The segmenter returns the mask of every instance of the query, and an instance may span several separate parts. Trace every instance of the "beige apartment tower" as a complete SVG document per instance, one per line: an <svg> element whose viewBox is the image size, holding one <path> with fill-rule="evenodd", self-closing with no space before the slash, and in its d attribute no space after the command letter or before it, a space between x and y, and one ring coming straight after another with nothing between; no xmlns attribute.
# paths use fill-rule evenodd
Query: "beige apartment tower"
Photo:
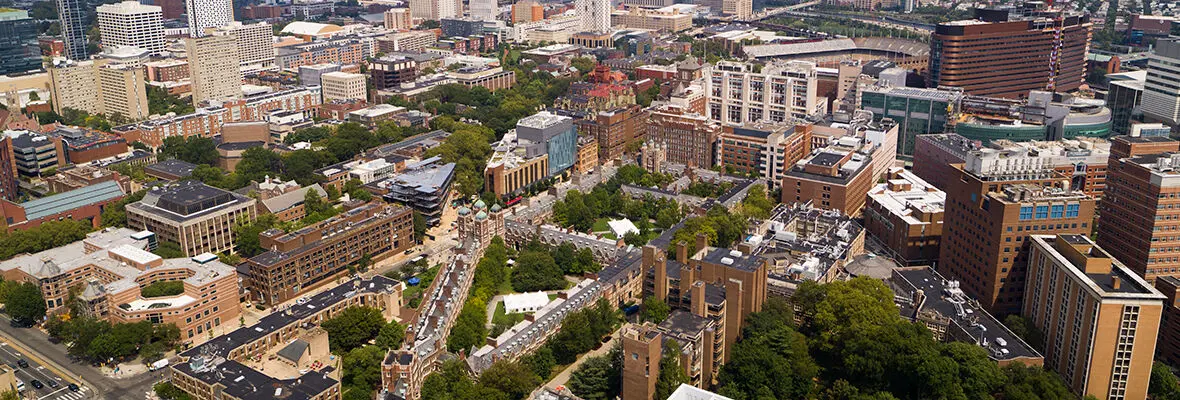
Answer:
<svg viewBox="0 0 1180 400"><path fill-rule="evenodd" d="M128 121L142 121L150 115L147 101L144 70L131 65L126 66L113 64L104 58L90 61L60 63L49 68L49 72L53 105L55 112L62 114L64 109L76 109L92 114L101 114L110 117L117 115Z"/></svg>
<svg viewBox="0 0 1180 400"><path fill-rule="evenodd" d="M193 101L195 105L210 100L221 100L238 98L242 96L241 85L241 75L239 69L238 45L235 36L224 31L209 30L212 35L196 38L186 38L186 47L191 76Z"/></svg>
<svg viewBox="0 0 1180 400"><path fill-rule="evenodd" d="M1030 248L1023 313L1044 334L1044 366L1057 372L1074 392L1082 396L1091 395L1102 400L1146 399L1165 296L1132 271L1095 244L1088 236L1076 234L1030 235Z"/></svg>

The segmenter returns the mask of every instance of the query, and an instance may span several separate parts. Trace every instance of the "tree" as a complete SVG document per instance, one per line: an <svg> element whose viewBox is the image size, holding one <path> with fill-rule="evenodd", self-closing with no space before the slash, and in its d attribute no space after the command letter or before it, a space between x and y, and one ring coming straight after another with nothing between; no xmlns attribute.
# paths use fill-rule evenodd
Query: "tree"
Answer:
<svg viewBox="0 0 1180 400"><path fill-rule="evenodd" d="M183 251L178 243L170 241L160 241L153 253L163 258L182 258L185 256Z"/></svg>
<svg viewBox="0 0 1180 400"><path fill-rule="evenodd" d="M595 59L586 57L577 57L572 60L570 65L575 68L581 73L584 74L593 70L597 63Z"/></svg>
<svg viewBox="0 0 1180 400"><path fill-rule="evenodd" d="M91 228L90 222L67 219L66 220L46 222L34 228L20 230L4 235L0 235L0 259L8 259L18 254L35 253L49 249L59 247L84 239Z"/></svg>
<svg viewBox="0 0 1180 400"><path fill-rule="evenodd" d="M1176 400L1180 399L1180 382L1169 366L1158 361L1155 361L1152 367L1148 392L1150 398L1157 400Z"/></svg>
<svg viewBox="0 0 1180 400"><path fill-rule="evenodd" d="M163 400L191 400L191 396L187 393L176 387L172 383L167 381L163 381L155 384L153 388L154 391L159 398Z"/></svg>
<svg viewBox="0 0 1180 400"><path fill-rule="evenodd" d="M512 286L515 291L520 292L538 291L563 289L566 283L561 270L556 264L552 256L543 251L525 251L518 257L516 265L512 273Z"/></svg>
<svg viewBox="0 0 1180 400"><path fill-rule="evenodd" d="M283 167L282 157L277 153L267 148L259 146L260 147L251 147L243 151L241 159L234 169L234 174L237 175L237 179L244 181L262 181L266 176L275 175L276 178L279 172Z"/></svg>
<svg viewBox="0 0 1180 400"><path fill-rule="evenodd" d="M279 222L276 216L268 213L259 215L254 221L243 218L238 221L232 229L237 249L238 254L246 258L252 257L267 251L261 247L259 233L275 227Z"/></svg>
<svg viewBox="0 0 1180 400"><path fill-rule="evenodd" d="M333 352L339 354L344 354L362 345L375 337L386 323L381 311L373 307L353 306L344 310L334 317L324 321L321 326L328 334L330 347Z"/></svg>
<svg viewBox="0 0 1180 400"><path fill-rule="evenodd" d="M680 363L681 351L680 353L679 345L674 339L664 344L665 349L659 365L659 375L656 382L655 395L655 399L666 399L682 384L690 382L689 378Z"/></svg>
<svg viewBox="0 0 1180 400"><path fill-rule="evenodd" d="M9 293L4 302L5 309L10 316L15 320L30 324L41 320L46 314L46 304L39 287L31 283L26 282L21 284Z"/></svg>
<svg viewBox="0 0 1180 400"><path fill-rule="evenodd" d="M341 366L343 371L342 384L350 388L359 389L363 393L371 393L381 382L381 367L386 351L378 346L363 346L351 350L342 357Z"/></svg>
<svg viewBox="0 0 1180 400"><path fill-rule="evenodd" d="M521 358L521 363L525 365L536 375L543 381L547 380L552 373L553 367L557 365L552 349L547 346L542 346L535 351Z"/></svg>
<svg viewBox="0 0 1180 400"><path fill-rule="evenodd" d="M126 205L140 201L146 195L146 190L141 190L128 195L111 205L104 207L100 217L103 227L127 227L125 209Z"/></svg>
<svg viewBox="0 0 1180 400"><path fill-rule="evenodd" d="M1035 349L1042 349L1043 343L1043 335L1040 331L1034 324L1032 320L1017 314L1010 314L1003 321L1004 325L1015 334Z"/></svg>
<svg viewBox="0 0 1180 400"><path fill-rule="evenodd" d="M540 380L529 368L518 362L502 361L497 361L481 374L479 378L479 385L497 390L506 394L512 399L523 399L540 384Z"/></svg>
<svg viewBox="0 0 1180 400"><path fill-rule="evenodd" d="M382 326L376 338L376 346L385 349L395 349L400 347L405 338L407 327L394 321L392 321Z"/></svg>
<svg viewBox="0 0 1180 400"><path fill-rule="evenodd" d="M327 214L332 208L331 204L326 203L320 195L318 191L309 189L305 192L304 201L304 209L307 215L316 214Z"/></svg>
<svg viewBox="0 0 1180 400"><path fill-rule="evenodd" d="M195 164L211 165L215 165L219 155L217 152L215 143L209 138L197 136L172 136L164 139L158 154L163 158L173 158Z"/></svg>
<svg viewBox="0 0 1180 400"><path fill-rule="evenodd" d="M617 343L609 355L591 357L587 358L570 376L568 385L573 393L586 400L606 400L615 399L621 392L621 378L622 374L621 363L614 360L616 352L621 359L621 348Z"/></svg>
<svg viewBox="0 0 1180 400"><path fill-rule="evenodd" d="M415 240L421 242L425 236L426 232L429 227L426 218L419 212L416 209L413 213L413 222L414 234Z"/></svg>
<svg viewBox="0 0 1180 400"><path fill-rule="evenodd" d="M642 320L657 323L663 322L669 315L671 311L669 305L662 299L652 296L648 296L643 299L642 306Z"/></svg>

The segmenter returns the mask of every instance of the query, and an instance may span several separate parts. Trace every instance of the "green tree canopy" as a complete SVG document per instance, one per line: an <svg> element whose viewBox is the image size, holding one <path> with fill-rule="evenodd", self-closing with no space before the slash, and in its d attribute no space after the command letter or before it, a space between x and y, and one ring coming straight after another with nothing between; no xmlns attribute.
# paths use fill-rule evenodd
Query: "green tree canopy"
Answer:
<svg viewBox="0 0 1180 400"><path fill-rule="evenodd" d="M328 334L330 347L334 353L345 354L371 340L377 335L386 322L380 310L371 307L353 306L345 309L335 316L324 321L321 326Z"/></svg>

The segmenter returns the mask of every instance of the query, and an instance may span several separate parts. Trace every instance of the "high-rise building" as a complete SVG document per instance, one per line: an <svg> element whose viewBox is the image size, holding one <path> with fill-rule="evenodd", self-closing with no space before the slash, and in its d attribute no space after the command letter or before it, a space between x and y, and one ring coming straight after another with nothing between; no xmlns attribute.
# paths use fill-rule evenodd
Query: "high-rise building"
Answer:
<svg viewBox="0 0 1180 400"><path fill-rule="evenodd" d="M803 61L774 62L757 71L752 64L742 62L719 61L707 74L705 82L709 118L724 124L738 125L760 122L781 123L804 118L817 112L825 102L817 102L817 72L815 63Z"/></svg>
<svg viewBox="0 0 1180 400"><path fill-rule="evenodd" d="M997 314L1019 313L1024 298L1030 247L1028 236L1036 234L1090 234L1097 201L1083 192L1070 189L1068 176L1054 169L1050 158L1030 157L1013 157L1009 152L984 149L970 152L964 164L955 164L956 176L945 189L946 197L943 231L937 268L942 275L962 282L962 290L980 301L983 307Z"/></svg>
<svg viewBox="0 0 1180 400"><path fill-rule="evenodd" d="M64 54L66 58L73 60L86 60L89 53L87 43L87 15L90 11L86 0L57 0L60 27L65 49Z"/></svg>
<svg viewBox="0 0 1180 400"><path fill-rule="evenodd" d="M651 111L646 127L646 141L665 145L666 161L701 168L711 168L714 164L716 142L722 131L722 126L704 116L673 105L664 105Z"/></svg>
<svg viewBox="0 0 1180 400"><path fill-rule="evenodd" d="M185 39L192 84L192 98L195 105L207 100L221 100L241 97L241 74L239 69L238 46L235 36L224 32L215 35Z"/></svg>
<svg viewBox="0 0 1180 400"><path fill-rule="evenodd" d="M938 24L931 38L929 64L928 87L948 86L962 88L968 95L1019 98L1026 97L1031 89L1064 92L1072 91L1083 85L1086 74L1086 54L1089 48L1092 26L1088 14L1074 14L1059 10L1031 10L1009 7L992 9L975 9L975 19L947 22Z"/></svg>
<svg viewBox="0 0 1180 400"><path fill-rule="evenodd" d="M522 0L512 5L511 10L511 21L514 23L540 21L545 19L544 10L544 6L536 2L536 0Z"/></svg>
<svg viewBox="0 0 1180 400"><path fill-rule="evenodd" d="M1173 127L1180 125L1180 38L1174 37L1157 39L1155 50L1150 56L1148 64L1148 70L1140 107L1145 117L1153 122L1162 122Z"/></svg>
<svg viewBox="0 0 1180 400"><path fill-rule="evenodd" d="M1157 276L1180 276L1180 251L1173 238L1180 225L1180 208L1174 208L1173 203L1180 203L1180 172L1175 171L1180 162L1180 142L1164 137L1140 137L1120 136L1113 139L1107 174L1106 189L1100 206L1101 222L1097 228L1098 243L1124 264L1149 281L1154 281Z"/></svg>
<svg viewBox="0 0 1180 400"><path fill-rule="evenodd" d="M497 0L469 0L469 16L473 19L483 21L494 21L499 14L499 10Z"/></svg>
<svg viewBox="0 0 1180 400"><path fill-rule="evenodd" d="M410 7L412 18L421 18L425 20L438 20L445 18L461 17L463 13L463 4L462 0L410 0Z"/></svg>
<svg viewBox="0 0 1180 400"><path fill-rule="evenodd" d="M234 21L233 6L232 0L185 0L186 12L188 19L188 25L190 36L195 38L207 35L206 29L220 27L228 25Z"/></svg>
<svg viewBox="0 0 1180 400"><path fill-rule="evenodd" d="M276 54L274 43L274 35L272 26L264 21L252 24L245 24L238 22L232 22L227 25L215 28L210 28L214 34L224 34L233 35L236 42L240 68L242 72L270 69L275 66Z"/></svg>
<svg viewBox="0 0 1180 400"><path fill-rule="evenodd" d="M132 46L145 50L154 55L161 54L164 50L164 39L162 11L160 7L142 4L137 1L124 1L119 3L102 5L97 8L97 17L102 46L106 48L113 48L119 46Z"/></svg>
<svg viewBox="0 0 1180 400"><path fill-rule="evenodd" d="M141 121L149 116L145 82L145 69L135 65L122 65L113 63L106 59L97 59L88 61L72 61L62 62L50 67L49 72L53 105L56 112L61 113L66 109L73 109L110 116L118 115L130 121Z"/></svg>
<svg viewBox="0 0 1180 400"><path fill-rule="evenodd" d="M28 16L28 11L6 8L0 8L0 75L30 71L41 67L40 51L37 40L38 28L36 22Z"/></svg>
<svg viewBox="0 0 1180 400"><path fill-rule="evenodd" d="M385 29L396 30L409 30L413 28L411 14L411 10L407 8L392 8L383 13Z"/></svg>
<svg viewBox="0 0 1180 400"><path fill-rule="evenodd" d="M19 190L18 172L15 161L15 155L11 136L3 135L0 139L0 199L14 201L19 198Z"/></svg>
<svg viewBox="0 0 1180 400"><path fill-rule="evenodd" d="M739 20L747 20L752 16L753 10L753 0L722 0L721 3L722 7L721 8L722 14L735 17Z"/></svg>
<svg viewBox="0 0 1180 400"><path fill-rule="evenodd" d="M1025 300L1022 312L1043 335L1044 366L1056 372L1076 394L1106 399L1144 399L1147 395L1165 296L1083 234L1037 235L1027 237L1030 246Z"/></svg>
<svg viewBox="0 0 1180 400"><path fill-rule="evenodd" d="M583 32L600 33L608 33L612 32L611 25L611 17L612 9L610 0L577 0L575 3L575 10L579 17L581 24L580 28Z"/></svg>
<svg viewBox="0 0 1180 400"><path fill-rule="evenodd" d="M598 142L598 160L613 160L622 157L627 146L638 141L642 141L646 134L644 124L648 116L648 112L638 105L628 105L605 111L601 111L595 114L575 121L579 134L595 138Z"/></svg>
<svg viewBox="0 0 1180 400"><path fill-rule="evenodd" d="M1134 121L1133 117L1141 103L1146 88L1145 71L1138 71L1129 73L1107 74L1108 79L1117 75L1126 76L1142 72L1142 77L1137 79L1111 79L1106 99L1106 103L1112 114L1111 121L1111 135L1126 135L1130 133L1130 127Z"/></svg>
<svg viewBox="0 0 1180 400"><path fill-rule="evenodd" d="M168 20L175 19L181 19L186 11L186 0L154 0L153 4L161 7L163 18Z"/></svg>
<svg viewBox="0 0 1180 400"><path fill-rule="evenodd" d="M864 215L865 229L875 237L888 249L895 260L906 265L929 265L937 260L943 228L944 207L947 195L904 168L897 167L890 170L885 177L885 183L878 184L868 192Z"/></svg>
<svg viewBox="0 0 1180 400"><path fill-rule="evenodd" d="M771 189L776 188L781 184L784 172L789 170L794 164L808 155L811 148L811 125L765 124L749 124L741 126L724 126L718 140L717 163L727 171L761 177L766 180Z"/></svg>

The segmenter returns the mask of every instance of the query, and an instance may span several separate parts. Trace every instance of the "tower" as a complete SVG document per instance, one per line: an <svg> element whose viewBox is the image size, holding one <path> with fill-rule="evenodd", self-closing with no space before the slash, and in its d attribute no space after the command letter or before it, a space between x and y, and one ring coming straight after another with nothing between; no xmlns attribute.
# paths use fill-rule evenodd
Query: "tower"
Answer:
<svg viewBox="0 0 1180 400"><path fill-rule="evenodd" d="M607 33L611 31L611 4L609 0L576 0L576 9L581 22L581 28L583 32L603 33Z"/></svg>
<svg viewBox="0 0 1180 400"><path fill-rule="evenodd" d="M72 60L85 60L88 54L86 33L87 25L86 21L87 5L86 0L57 0L61 33L63 37L66 57Z"/></svg>
<svg viewBox="0 0 1180 400"><path fill-rule="evenodd" d="M189 33L191 37L201 37L206 35L205 28L212 28L221 27L230 24L234 19L232 4L232 0L186 0L186 11L188 18ZM71 1L69 0L58 0L61 1Z"/></svg>

